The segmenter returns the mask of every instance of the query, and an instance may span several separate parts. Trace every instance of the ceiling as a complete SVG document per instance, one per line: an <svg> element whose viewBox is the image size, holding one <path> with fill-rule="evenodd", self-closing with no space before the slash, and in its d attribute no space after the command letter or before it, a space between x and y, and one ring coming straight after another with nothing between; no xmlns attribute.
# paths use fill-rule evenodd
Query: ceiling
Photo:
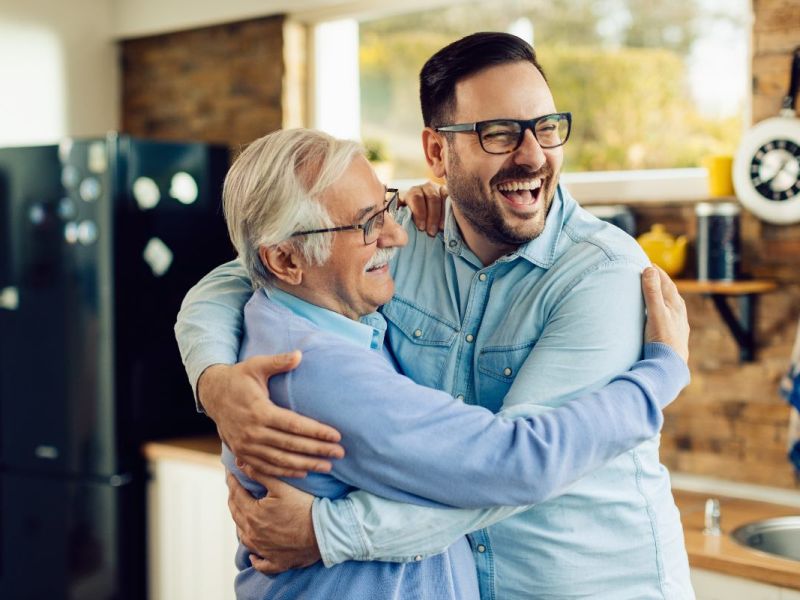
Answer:
<svg viewBox="0 0 800 600"><path fill-rule="evenodd" d="M296 20L310 23L352 17L362 18L465 2L465 0L259 0L110 0L111 4L114 36L118 39L130 38L278 14L288 14Z"/></svg>

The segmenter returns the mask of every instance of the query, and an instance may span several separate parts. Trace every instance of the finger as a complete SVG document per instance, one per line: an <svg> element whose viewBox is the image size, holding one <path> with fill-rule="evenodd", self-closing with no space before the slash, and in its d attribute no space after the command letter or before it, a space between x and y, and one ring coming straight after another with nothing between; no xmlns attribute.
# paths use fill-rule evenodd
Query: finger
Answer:
<svg viewBox="0 0 800 600"><path fill-rule="evenodd" d="M251 357L242 362L243 366L250 371L261 375L267 378L272 375L289 371L297 367L302 359L302 355L300 351L296 350L288 353L272 355L259 355Z"/></svg>
<svg viewBox="0 0 800 600"><path fill-rule="evenodd" d="M229 496L229 507L232 503L237 509L246 509L249 504L254 504L256 501L244 487L240 483L233 474L232 475L229 471L226 477L226 482L228 486Z"/></svg>
<svg viewBox="0 0 800 600"><path fill-rule="evenodd" d="M308 476L308 471L304 470L292 469L277 467L269 463L261 463L258 467L243 463L236 466L249 478L256 481L260 481L266 477L271 477L304 478Z"/></svg>
<svg viewBox="0 0 800 600"><path fill-rule="evenodd" d="M427 208L425 199L425 195L421 186L414 186L405 193L402 198L402 202L408 207L411 212L414 223L418 230L424 230L425 225L427 218Z"/></svg>
<svg viewBox="0 0 800 600"><path fill-rule="evenodd" d="M243 462L256 470L269 475L271 469L284 469L296 471L310 471L328 473L332 467L331 462L323 458L294 453L266 446L262 446L245 453L240 453L243 458Z"/></svg>
<svg viewBox="0 0 800 600"><path fill-rule="evenodd" d="M660 285L665 303L670 305L674 305L682 303L683 299L680 295L676 284L662 268L656 266L660 281Z"/></svg>
<svg viewBox="0 0 800 600"><path fill-rule="evenodd" d="M283 496L287 488L292 489L292 486L275 477L267 476L261 476L257 481L266 488L269 495L265 497L277 498Z"/></svg>
<svg viewBox="0 0 800 600"><path fill-rule="evenodd" d="M249 439L247 445L262 448L267 447L292 453L320 457L341 458L345 455L342 445L301 436L270 427L259 430L258 439ZM275 412L272 416L273 420L279 413Z"/></svg>
<svg viewBox="0 0 800 600"><path fill-rule="evenodd" d="M250 554L250 561L253 567L258 571L264 574L278 574L292 567L287 567L283 568L269 560L256 556L258 555Z"/></svg>
<svg viewBox="0 0 800 600"><path fill-rule="evenodd" d="M270 422L271 428L299 436L335 443L341 441L341 436L337 430L329 426L281 407L275 407L270 412ZM329 453L330 447L320 445L315 454L335 456ZM336 457L344 456L337 453L344 451L340 447L337 451Z"/></svg>
<svg viewBox="0 0 800 600"><path fill-rule="evenodd" d="M427 233L432 237L436 236L439 230L439 227L442 216L442 208L444 201L440 194L438 188L434 193L426 197L428 211L427 220Z"/></svg>
<svg viewBox="0 0 800 600"><path fill-rule="evenodd" d="M661 291L661 280L659 272L654 267L648 267L643 271L642 278L642 288L648 315L655 315L657 311L664 311L664 303Z"/></svg>

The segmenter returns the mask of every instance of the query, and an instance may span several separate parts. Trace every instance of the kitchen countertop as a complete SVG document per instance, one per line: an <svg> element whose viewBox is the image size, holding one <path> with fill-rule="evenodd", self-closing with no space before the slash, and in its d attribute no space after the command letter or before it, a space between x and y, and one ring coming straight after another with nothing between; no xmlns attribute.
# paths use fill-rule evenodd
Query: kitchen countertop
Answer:
<svg viewBox="0 0 800 600"><path fill-rule="evenodd" d="M692 567L705 569L774 585L800 590L800 562L781 558L744 547L734 541L730 535L737 527L761 519L800 514L800 509L782 505L673 489L673 495L680 510L687 550ZM719 498L722 535L718 536L703 535L705 503L709 497Z"/></svg>
<svg viewBox="0 0 800 600"><path fill-rule="evenodd" d="M779 586L800 590L800 563L745 548L737 543L730 537L730 533L739 526L759 519L800 514L800 509L783 505L674 489L673 493L681 514L687 549L691 566ZM144 455L149 461L166 460L179 460L221 469L219 439L214 436L148 442L143 448ZM720 499L722 536L703 535L705 502L710 496Z"/></svg>

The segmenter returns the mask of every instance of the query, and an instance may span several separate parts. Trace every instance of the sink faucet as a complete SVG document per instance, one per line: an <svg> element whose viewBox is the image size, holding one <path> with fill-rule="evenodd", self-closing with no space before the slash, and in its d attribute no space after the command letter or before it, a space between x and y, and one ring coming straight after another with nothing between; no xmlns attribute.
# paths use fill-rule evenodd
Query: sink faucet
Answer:
<svg viewBox="0 0 800 600"><path fill-rule="evenodd" d="M721 535L720 520L721 516L719 499L714 498L710 498L706 500L705 509L704 529L703 531L704 535L717 536Z"/></svg>

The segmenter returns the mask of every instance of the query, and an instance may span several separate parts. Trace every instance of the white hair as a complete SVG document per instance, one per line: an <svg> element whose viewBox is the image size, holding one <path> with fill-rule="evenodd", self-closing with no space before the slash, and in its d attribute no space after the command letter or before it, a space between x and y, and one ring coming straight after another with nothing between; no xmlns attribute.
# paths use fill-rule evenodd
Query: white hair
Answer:
<svg viewBox="0 0 800 600"><path fill-rule="evenodd" d="M236 159L226 177L223 190L223 207L230 237L251 278L254 288L273 285L275 277L262 263L258 253L261 246L273 246L290 241L309 263L317 265L325 263L330 258L332 234L325 233L291 237L297 231L329 228L334 226L326 209L320 202L321 195L340 178L356 156L363 153L360 145L352 141L340 140L320 131L308 129L291 129L275 131L252 142Z"/></svg>

